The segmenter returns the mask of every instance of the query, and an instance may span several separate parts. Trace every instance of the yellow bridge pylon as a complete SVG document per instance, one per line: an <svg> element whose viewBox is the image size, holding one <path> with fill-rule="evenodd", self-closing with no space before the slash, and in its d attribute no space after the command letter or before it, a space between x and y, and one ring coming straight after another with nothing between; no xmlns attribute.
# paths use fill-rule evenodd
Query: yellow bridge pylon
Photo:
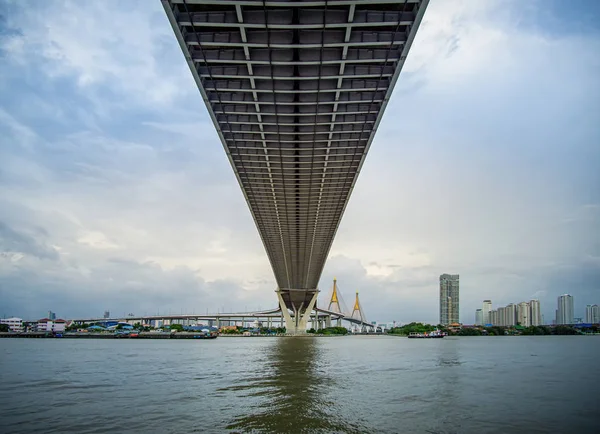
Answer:
<svg viewBox="0 0 600 434"><path fill-rule="evenodd" d="M347 316L347 310L342 298L341 294L337 286L337 280L338 279L334 278L332 291L327 310L334 312L343 314Z"/></svg>
<svg viewBox="0 0 600 434"><path fill-rule="evenodd" d="M367 323L367 320L362 309L362 307L359 300L359 293L360 292L356 291L355 303L354 304L352 312L350 316L351 318L362 321L363 323Z"/></svg>
<svg viewBox="0 0 600 434"><path fill-rule="evenodd" d="M361 321L364 325L368 325L367 320L359 300L358 290L356 292L356 296L352 311L348 309L342 297L341 291L337 284L337 279L334 277L332 290L330 294L327 310L333 312L340 313L344 315L346 319L351 318L355 320Z"/></svg>

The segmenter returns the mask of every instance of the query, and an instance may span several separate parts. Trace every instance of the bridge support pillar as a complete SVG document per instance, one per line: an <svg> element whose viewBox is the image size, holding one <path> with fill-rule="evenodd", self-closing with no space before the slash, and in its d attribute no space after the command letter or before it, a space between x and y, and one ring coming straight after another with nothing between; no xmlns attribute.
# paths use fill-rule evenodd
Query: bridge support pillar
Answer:
<svg viewBox="0 0 600 434"><path fill-rule="evenodd" d="M312 311L318 298L318 291L315 291L308 305L305 309L301 306L297 310L294 306L295 311L293 318L291 315L282 296L281 290L276 291L280 307L285 324L287 333L297 335L306 333L308 322L310 320Z"/></svg>

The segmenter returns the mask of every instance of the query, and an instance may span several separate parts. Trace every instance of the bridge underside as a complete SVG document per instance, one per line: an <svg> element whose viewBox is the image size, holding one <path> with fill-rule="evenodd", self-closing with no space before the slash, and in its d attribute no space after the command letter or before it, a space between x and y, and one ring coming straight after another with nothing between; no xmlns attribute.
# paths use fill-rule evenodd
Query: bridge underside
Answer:
<svg viewBox="0 0 600 434"><path fill-rule="evenodd" d="M306 309L316 292L321 274L339 223L380 120L429 0L352 0L278 1L236 0L161 0L249 205L275 274L283 305L293 311Z"/></svg>

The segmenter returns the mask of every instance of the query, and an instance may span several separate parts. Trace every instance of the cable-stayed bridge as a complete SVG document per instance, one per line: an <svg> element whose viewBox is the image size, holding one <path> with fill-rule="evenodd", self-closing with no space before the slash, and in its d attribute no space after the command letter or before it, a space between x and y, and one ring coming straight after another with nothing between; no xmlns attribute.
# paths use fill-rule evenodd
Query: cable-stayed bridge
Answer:
<svg viewBox="0 0 600 434"><path fill-rule="evenodd" d="M159 323L163 325L181 324L186 325L196 324L200 321L205 321L215 326L244 324L252 320L260 321L269 328L277 326L287 326L282 308L271 309L248 312L184 313L159 313L147 315L136 315L132 314L107 318L79 318L71 320L79 324L98 324L110 321L126 322L132 325L139 323L146 325L155 325ZM372 329L373 325L368 323L360 304L357 290L353 310L348 310L343 300L342 294L336 279L334 279L331 293L329 294L327 308L314 308L309 319L311 326L316 330L324 329L333 325L342 326L342 321L347 321L354 330L365 331Z"/></svg>
<svg viewBox="0 0 600 434"><path fill-rule="evenodd" d="M248 0L162 0L165 10L248 204L264 245L278 285L277 296L288 330L304 331L318 296L318 283L336 232L367 153L424 14L428 0L294 0L285 1Z"/></svg>

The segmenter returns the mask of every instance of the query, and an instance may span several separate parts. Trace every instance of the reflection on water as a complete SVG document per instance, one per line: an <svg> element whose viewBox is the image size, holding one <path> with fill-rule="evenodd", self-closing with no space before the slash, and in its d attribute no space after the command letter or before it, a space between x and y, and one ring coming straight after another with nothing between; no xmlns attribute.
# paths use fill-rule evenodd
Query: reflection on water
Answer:
<svg viewBox="0 0 600 434"><path fill-rule="evenodd" d="M472 412L465 408L455 406L454 404L460 401L460 396L466 386L462 383L462 379L465 373L461 368L462 363L460 349L460 340L451 338L447 338L437 346L435 350L435 369L437 373L434 389L435 400L444 404L444 410L439 409L435 422L431 424L430 433L456 433L464 431L466 423L472 416Z"/></svg>
<svg viewBox="0 0 600 434"><path fill-rule="evenodd" d="M328 376L322 353L325 349L318 345L317 338L306 337L304 338L288 338L278 339L265 356L273 370L266 375L258 375L251 379L246 386L254 391L254 396L261 396L266 399L262 406L256 408L254 412L237 417L228 427L233 432L259 432L282 433L323 432L360 432L344 422L329 411L334 403L326 400L327 390L335 386L334 381Z"/></svg>
<svg viewBox="0 0 600 434"><path fill-rule="evenodd" d="M457 339L447 338L444 343L440 345L436 348L437 358L437 367L442 368L449 366L460 366L462 363L458 347L460 345L460 341Z"/></svg>

